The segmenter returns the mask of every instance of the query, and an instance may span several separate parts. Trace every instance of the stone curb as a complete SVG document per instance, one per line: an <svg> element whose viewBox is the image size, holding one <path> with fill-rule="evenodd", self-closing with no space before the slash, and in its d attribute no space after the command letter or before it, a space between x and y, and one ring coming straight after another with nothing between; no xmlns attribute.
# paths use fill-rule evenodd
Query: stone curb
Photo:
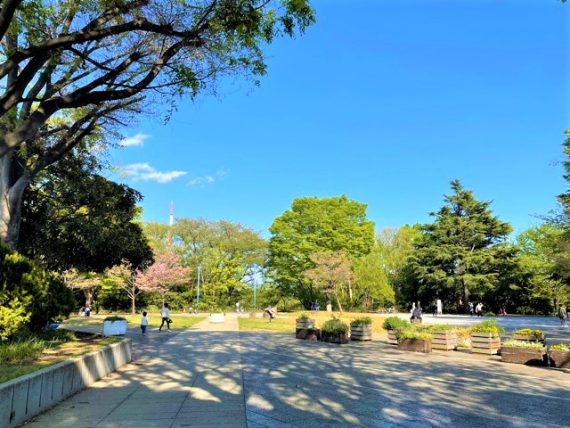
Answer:
<svg viewBox="0 0 570 428"><path fill-rule="evenodd" d="M124 339L120 342L108 345L103 348L39 370L33 373L0 384L0 427L12 428L17 426L99 380L132 360L132 339Z"/></svg>

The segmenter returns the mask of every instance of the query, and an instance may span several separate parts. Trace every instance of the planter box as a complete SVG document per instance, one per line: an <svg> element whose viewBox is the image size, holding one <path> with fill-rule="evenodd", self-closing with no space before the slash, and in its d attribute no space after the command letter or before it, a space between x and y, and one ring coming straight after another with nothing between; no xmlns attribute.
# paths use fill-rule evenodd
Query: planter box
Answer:
<svg viewBox="0 0 570 428"><path fill-rule="evenodd" d="M433 349L448 351L457 350L457 336L456 331L450 330L448 331L437 331L433 333L432 346Z"/></svg>
<svg viewBox="0 0 570 428"><path fill-rule="evenodd" d="M540 349L530 349L518 347L501 347L501 361L509 363L512 363L528 365L538 365L540 366L545 365L546 348Z"/></svg>
<svg viewBox="0 0 570 428"><path fill-rule="evenodd" d="M408 351L417 352L428 353L432 352L432 344L431 340L417 339L400 339L398 342L398 349Z"/></svg>
<svg viewBox="0 0 570 428"><path fill-rule="evenodd" d="M350 325L350 339L360 341L372 341L372 325L366 325L356 326Z"/></svg>
<svg viewBox="0 0 570 428"><path fill-rule="evenodd" d="M554 351L550 350L548 353L548 359L550 366L561 368L570 368L570 351Z"/></svg>
<svg viewBox="0 0 570 428"><path fill-rule="evenodd" d="M222 313L212 313L214 314L210 314L210 323L224 323L225 321L225 315Z"/></svg>
<svg viewBox="0 0 570 428"><path fill-rule="evenodd" d="M475 353L491 355L497 355L501 346L500 337L493 337L493 335L489 333L471 333L471 346L472 344L471 352Z"/></svg>
<svg viewBox="0 0 570 428"><path fill-rule="evenodd" d="M388 335L388 343L394 345L398 345L398 341L395 334L395 330L389 330L387 331Z"/></svg>
<svg viewBox="0 0 570 428"><path fill-rule="evenodd" d="M103 326L103 335L110 336L125 335L127 330L127 320L119 320L117 321L104 321Z"/></svg>
<svg viewBox="0 0 570 428"><path fill-rule="evenodd" d="M321 340L325 342L331 343L342 344L347 344L349 341L348 334L346 333L329 333L322 331L321 332Z"/></svg>
<svg viewBox="0 0 570 428"><path fill-rule="evenodd" d="M309 328L307 329L301 328L297 329L296 330L296 338L304 340L317 341L321 340L321 330L319 329Z"/></svg>
<svg viewBox="0 0 570 428"><path fill-rule="evenodd" d="M530 335L518 334L513 334L512 339L515 340L533 342L539 342L544 343L544 339L537 340L532 338L531 337Z"/></svg>
<svg viewBox="0 0 570 428"><path fill-rule="evenodd" d="M315 320L313 319L296 319L296 329L310 329L315 327Z"/></svg>

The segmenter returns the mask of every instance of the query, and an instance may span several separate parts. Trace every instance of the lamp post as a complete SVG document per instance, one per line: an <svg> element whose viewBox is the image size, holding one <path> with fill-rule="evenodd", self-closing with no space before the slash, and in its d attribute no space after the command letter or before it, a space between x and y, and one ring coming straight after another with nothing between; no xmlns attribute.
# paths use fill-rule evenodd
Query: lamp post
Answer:
<svg viewBox="0 0 570 428"><path fill-rule="evenodd" d="M197 269L197 297L196 302L197 300L197 306L199 305L200 301L200 288L201 270L201 266L198 266Z"/></svg>

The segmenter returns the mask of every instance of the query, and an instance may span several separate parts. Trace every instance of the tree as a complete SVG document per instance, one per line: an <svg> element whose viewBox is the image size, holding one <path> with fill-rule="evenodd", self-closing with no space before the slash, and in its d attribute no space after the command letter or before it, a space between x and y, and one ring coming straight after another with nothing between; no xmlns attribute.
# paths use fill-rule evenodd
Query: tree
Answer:
<svg viewBox="0 0 570 428"><path fill-rule="evenodd" d="M134 114L146 103L162 98L172 103L176 97L187 94L193 97L202 91L215 89L215 83L224 76L239 75L254 79L266 72L261 46L284 34L292 36L308 27L314 20L314 15L306 0L224 0L188 1L164 0L74 1L42 2L27 0L0 0L0 47L1 51L0 78L3 82L0 101L0 240L14 246L18 238L18 220L23 192L36 172L58 161L97 129L113 125L121 113ZM73 121L65 124L50 124L50 119L59 117L64 112L73 112ZM40 155L29 156L29 150Z"/></svg>
<svg viewBox="0 0 570 428"><path fill-rule="evenodd" d="M532 286L532 298L545 298L549 300L553 308L557 308L558 304L564 303L570 299L570 244L565 240L566 231L560 227L556 227L550 224L544 224L531 228L516 237L521 250L521 259L525 268L531 275L530 282Z"/></svg>
<svg viewBox="0 0 570 428"><path fill-rule="evenodd" d="M160 294L163 304L165 303L167 295L171 292L174 287L188 283L189 272L188 268L182 266L180 256L171 251L167 251L163 253L158 253L155 257L155 262L145 270L137 273L135 283L138 288L146 292L155 292Z"/></svg>
<svg viewBox="0 0 570 428"><path fill-rule="evenodd" d="M139 224L134 221L141 211L136 205L141 199L141 195L130 187L115 183L99 175L102 166L94 156L83 153L74 153L42 172L40 181L29 188L25 196L21 237L18 248L21 252L37 260L48 269L61 272L71 269L76 269L81 272L93 272L102 273L108 268L126 261L136 269L142 268L152 261L152 252Z"/></svg>
<svg viewBox="0 0 570 428"><path fill-rule="evenodd" d="M135 315L136 309L136 302L137 298L143 291L138 286L136 278L138 273L136 269L133 269L132 265L126 261L121 264L113 267L107 271L103 284L103 288L115 287L125 292L131 301L131 313Z"/></svg>
<svg viewBox="0 0 570 428"><path fill-rule="evenodd" d="M309 259L314 263L315 267L307 270L304 274L315 286L323 291L327 297L327 310L329 310L329 304L332 300L333 295L335 297L340 312L344 311L343 310L340 299L340 295L345 288L350 286L353 276L351 268L351 262L347 255L341 251L324 251L311 254Z"/></svg>
<svg viewBox="0 0 570 428"><path fill-rule="evenodd" d="M95 294L97 290L101 285L103 279L102 274L98 274L94 272L80 272L76 269L71 269L63 273L63 277L66 285L71 289L79 290L83 293L85 300L83 305L87 308L92 308Z"/></svg>
<svg viewBox="0 0 570 428"><path fill-rule="evenodd" d="M269 243L268 267L272 278L283 294L296 296L306 308L319 297L318 291L313 288L309 280L304 276L304 272L314 267L314 262L309 258L312 254L324 251L342 251L352 258L357 258L369 253L374 244L374 224L366 218L366 205L349 199L345 196L328 198L300 198L293 201L291 208L275 219L270 229L271 237Z"/></svg>
<svg viewBox="0 0 570 428"><path fill-rule="evenodd" d="M354 285L354 299L357 304L363 304L365 311L371 311L377 305L384 307L386 305L395 303L395 295L394 290L389 278L389 271L383 263L383 259L379 246L375 246L370 253L356 260L354 266L354 274L355 278Z"/></svg>
<svg viewBox="0 0 570 428"><path fill-rule="evenodd" d="M435 217L435 221L422 227L423 237L413 259L414 271L419 283L418 293L424 300L433 301L436 297L455 305L455 309L462 310L471 299L472 294L480 298L490 289L496 287L502 274L511 267L517 252L505 242L508 235L511 231L511 226L495 217L489 209L490 203L477 201L473 196L472 192L464 189L457 179L450 183L454 194L445 198L446 204L437 212L429 214Z"/></svg>

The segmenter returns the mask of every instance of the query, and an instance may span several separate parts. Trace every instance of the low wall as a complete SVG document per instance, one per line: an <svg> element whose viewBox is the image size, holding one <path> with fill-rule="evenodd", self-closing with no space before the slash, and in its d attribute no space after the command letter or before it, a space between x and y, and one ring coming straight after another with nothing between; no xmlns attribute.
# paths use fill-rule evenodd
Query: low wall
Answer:
<svg viewBox="0 0 570 428"><path fill-rule="evenodd" d="M109 345L101 349L45 368L38 371L12 380L0 385L0 427L7 428L15 427L93 383L131 361L132 357L132 343L130 339L125 339L120 342Z"/></svg>

